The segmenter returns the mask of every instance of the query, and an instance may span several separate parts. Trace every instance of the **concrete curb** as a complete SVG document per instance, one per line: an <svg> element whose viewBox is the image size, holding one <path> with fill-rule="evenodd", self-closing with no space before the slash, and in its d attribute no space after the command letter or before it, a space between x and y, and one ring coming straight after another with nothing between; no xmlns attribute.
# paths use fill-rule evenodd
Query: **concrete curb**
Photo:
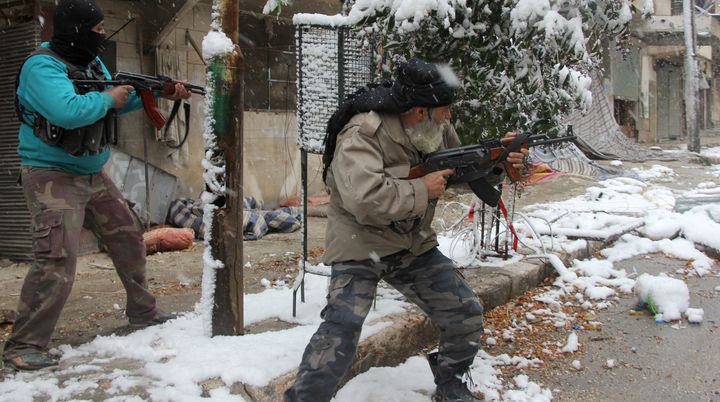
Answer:
<svg viewBox="0 0 720 402"><path fill-rule="evenodd" d="M359 345L355 360L341 385L345 383L355 376L366 371L372 367L387 366L395 366L416 355L429 346L436 344L438 337L438 329L419 309L414 308L404 313L383 317L383 321L391 321L392 325L362 340ZM476 291L487 312L536 287L555 272L552 266L537 260L515 262L507 267L495 268L462 269L463 274ZM282 401L284 392L292 385L296 374L296 369L275 379L267 386L257 387L240 384L233 384L233 391L238 393L248 400L260 402L273 402ZM573 259L582 259L587 257L600 247L600 242L589 243L587 248L574 253L561 256L563 263L569 266Z"/></svg>

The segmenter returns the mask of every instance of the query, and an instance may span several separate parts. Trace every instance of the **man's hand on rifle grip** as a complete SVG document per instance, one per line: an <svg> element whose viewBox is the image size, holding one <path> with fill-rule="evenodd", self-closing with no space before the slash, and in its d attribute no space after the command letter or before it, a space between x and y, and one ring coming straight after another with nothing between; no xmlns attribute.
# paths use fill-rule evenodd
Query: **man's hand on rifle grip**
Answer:
<svg viewBox="0 0 720 402"><path fill-rule="evenodd" d="M433 172L421 177L421 179L426 186L428 191L428 199L434 199L440 197L445 191L447 184L447 177L451 176L455 171L452 169L446 169L442 170Z"/></svg>
<svg viewBox="0 0 720 402"><path fill-rule="evenodd" d="M518 151L520 152L510 152L507 157L505 163L515 169L519 171L522 176L528 176L527 165L527 157L529 154L528 148L525 146ZM513 142L517 136L517 132L507 132L501 140L502 145L507 145Z"/></svg>
<svg viewBox="0 0 720 402"><path fill-rule="evenodd" d="M166 99L173 101L181 99L187 99L192 95L184 86L182 82L177 82L173 85L168 85L164 86L161 96Z"/></svg>
<svg viewBox="0 0 720 402"><path fill-rule="evenodd" d="M113 109L119 109L124 107L127 102L129 94L134 91L133 87L129 85L119 85L110 88L104 91L111 95L113 99Z"/></svg>

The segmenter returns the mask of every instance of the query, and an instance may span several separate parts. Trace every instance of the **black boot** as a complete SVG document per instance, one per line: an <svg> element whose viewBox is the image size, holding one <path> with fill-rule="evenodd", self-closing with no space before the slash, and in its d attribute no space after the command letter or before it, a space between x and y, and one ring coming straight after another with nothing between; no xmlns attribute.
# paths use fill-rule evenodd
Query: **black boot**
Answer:
<svg viewBox="0 0 720 402"><path fill-rule="evenodd" d="M7 368L16 370L17 371L33 371L45 368L58 366L58 359L46 352L40 351L33 352L17 356L10 358L4 359L4 363Z"/></svg>
<svg viewBox="0 0 720 402"><path fill-rule="evenodd" d="M468 388L467 384L462 379L462 375L455 375L450 378L443 381L438 384L435 392L432 397L433 402L482 402L483 400L473 395Z"/></svg>
<svg viewBox="0 0 720 402"><path fill-rule="evenodd" d="M437 386L435 391L432 396L432 402L480 402L483 400L476 397L471 393L466 384L462 379L467 372L469 378L469 369L467 368L453 370L441 369L439 365L438 356L438 352L432 352L427 355L428 361Z"/></svg>
<svg viewBox="0 0 720 402"><path fill-rule="evenodd" d="M437 383L438 373L438 364L439 366L438 359L439 354L436 350L432 352L428 353L426 357L430 366L430 368L434 378L436 379L436 383Z"/></svg>

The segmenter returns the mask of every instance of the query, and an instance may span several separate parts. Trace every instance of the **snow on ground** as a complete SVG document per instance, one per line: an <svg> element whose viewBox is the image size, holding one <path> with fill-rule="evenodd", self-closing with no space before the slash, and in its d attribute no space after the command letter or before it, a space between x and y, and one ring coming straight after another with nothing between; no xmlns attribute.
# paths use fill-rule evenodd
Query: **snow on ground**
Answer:
<svg viewBox="0 0 720 402"><path fill-rule="evenodd" d="M100 336L89 343L73 347L64 345L59 348L62 353L61 368L49 375L47 371L9 375L0 383L0 402L31 402L37 400L82 400L178 402L206 401L201 383L210 379L219 379L221 384L208 392L212 401L243 401L242 397L230 393L231 385L238 382L255 386L264 386L274 379L297 368L306 344L320 323L319 312L324 306L327 278L315 275L306 275L306 303L298 305L298 317L291 317L292 288L272 287L261 293L245 295L245 324L250 325L273 317L298 325L292 328L235 337L221 336L210 338L204 335L203 318L195 311L163 325L144 329L125 336ZM334 402L366 401L428 401L435 385L428 364L423 357L413 357L397 367L375 368L356 377L340 390ZM551 392L530 381L504 385L495 367L511 365L523 367L539 363L522 357L496 356L480 353L473 364L471 374L477 391L482 391L488 400L523 400L550 401ZM409 306L394 289L382 286L378 290L377 308L370 311L361 337L366 338L391 324L382 318L403 311Z"/></svg>
<svg viewBox="0 0 720 402"><path fill-rule="evenodd" d="M48 376L47 371L9 375L0 383L0 402L18 402L38 400L97 400L99 395L107 401L203 401L201 382L213 378L222 383L208 392L213 401L242 401L240 397L230 393L230 385L237 382L258 386L266 385L274 378L295 369L310 337L320 323L319 312L324 306L327 278L309 274L306 278L306 303L299 305L297 318L291 315L292 289L270 285L263 293L245 296L245 319L247 325L275 317L297 325L292 328L237 337L207 337L204 333L204 321L199 313L191 313L161 326L148 328L125 336L103 336L77 347L61 346L61 369ZM584 195L566 201L523 208L529 222L515 221L517 230L526 237L523 241L537 250L572 250L587 246L585 240L572 240L564 236L541 236L539 241L528 236L531 229L570 229L595 235L619 235L615 243L601 252L602 259L593 258L573 262L567 275L555 282L556 288L533 298L547 307L528 312L523 320L515 321L487 337L486 342L511 341L540 321L559 328L573 324L573 318L559 310L561 296L571 296L587 310L606 308L618 295L631 293L636 283L631 274L613 268L613 262L642 254L658 252L690 261L688 272L702 276L714 269L713 261L695 248L696 243L718 249L718 238L709 233L719 233L720 205L706 204L681 213L674 212L676 193L659 184L675 180L674 171L656 164L651 169L634 171L643 181L627 178L605 180L588 189ZM434 387L429 367L422 357L413 357L397 367L372 369L354 378L337 395L335 402L370 401L427 401ZM511 382L502 379L498 368L505 366L530 367L543 363L537 358L504 355L492 356L481 350L473 364L471 374L475 389L482 392L489 401L552 400L552 393L522 374L515 376ZM365 338L390 325L383 317L404 311L409 305L392 289L380 287L377 308L371 311L363 331ZM441 250L456 259L473 259L466 238L459 242L452 238L439 236ZM677 302L668 319L678 318L683 311L690 322L702 322L703 310ZM579 348L578 336L572 331L565 343L546 345L544 353L573 352ZM716 183L709 181L683 195L702 195L715 190ZM711 172L720 177L720 166L713 166ZM622 232L633 225L637 234Z"/></svg>
<svg viewBox="0 0 720 402"><path fill-rule="evenodd" d="M720 163L720 147L712 147L714 148L709 148L701 150L700 155L703 158L707 160L711 163L716 164Z"/></svg>
<svg viewBox="0 0 720 402"><path fill-rule="evenodd" d="M259 386L267 385L269 381L296 368L306 345L320 322L319 313L324 305L327 282L326 277L307 275L306 280L306 303L299 304L297 317L292 317L292 288L269 289L261 293L245 295L245 322L247 326L273 317L298 325L284 330L245 335L240 337L221 336L210 338L204 335L202 317L196 313L190 313L163 325L144 329L125 336L101 336L89 343L74 347L60 346L62 370L54 371L52 378L48 378L47 371L36 373L22 373L7 377L0 384L0 402L32 401L36 398L63 400L97 390L99 382L111 384L104 392L109 396L127 398L144 389L152 401L200 401L202 390L199 382L212 378L219 378L228 386L236 382ZM404 311L409 305L401 299L399 293L390 288L379 287L377 308L370 311L362 336L367 337L390 325L381 318ZM123 361L131 361L136 370L112 370L111 367ZM243 400L227 394L225 400ZM82 380L73 377L82 372ZM57 380L67 377L67 381Z"/></svg>
<svg viewBox="0 0 720 402"><path fill-rule="evenodd" d="M527 252L542 254L551 252L575 250L586 246L586 238L597 241L611 240L611 246L600 250L601 260L595 257L580 261L575 260L569 270L556 267L560 276L555 283L560 289L535 298L549 305L558 304L558 298L563 294L574 294L585 309L604 309L620 294L631 294L637 285L631 274L613 268L613 263L639 255L658 253L688 261L688 269L677 273L704 276L716 268L714 261L695 246L720 250L720 205L716 203L705 203L681 213L673 211L678 196L696 199L720 194L718 185L712 181L700 183L694 189L677 193L661 184L674 181L677 176L671 168L654 164L650 169L632 169L641 180L623 177L600 181L598 185L587 188L584 195L559 202L525 207L513 223ZM703 317L702 309L689 308L689 296L683 301L673 299L670 292L665 288L667 281L677 281L676 285L687 287L681 279L664 278L653 281L651 286L642 281L640 302L646 302L647 293L654 294L656 304L661 303L659 320L670 321L685 318L692 322L701 322ZM475 267L488 265L484 259L481 263L472 247L473 237L456 229L453 233L440 238L440 249L460 264ZM509 265L504 260L491 260L494 265ZM504 229L500 231L500 244L505 241ZM557 327L564 325L563 318L556 318ZM512 262L523 257L514 252Z"/></svg>
<svg viewBox="0 0 720 402"><path fill-rule="evenodd" d="M700 276L707 274L714 265L713 260L697 249L696 245L720 250L720 238L715 234L720 232L720 204L708 203L694 207L682 213L674 211L676 196L691 197L696 199L720 194L720 188L713 182L700 183L697 187L677 195L671 189L655 183L673 181L676 174L669 168L655 164L651 169L633 169L646 182L628 178L615 178L599 182L597 186L589 187L584 195L556 203L526 206L523 211L528 220L516 219L514 224L524 243L536 250L541 249L549 251L571 251L585 246L585 237L595 240L618 238L611 247L602 250L601 254L610 262L618 261L638 255L659 252L681 259L688 260L693 272ZM533 229L542 234L541 241L531 237ZM444 239L441 245L450 243L455 239ZM464 250L456 245L452 251ZM466 260L471 257L458 253ZM569 235L581 239L568 239Z"/></svg>

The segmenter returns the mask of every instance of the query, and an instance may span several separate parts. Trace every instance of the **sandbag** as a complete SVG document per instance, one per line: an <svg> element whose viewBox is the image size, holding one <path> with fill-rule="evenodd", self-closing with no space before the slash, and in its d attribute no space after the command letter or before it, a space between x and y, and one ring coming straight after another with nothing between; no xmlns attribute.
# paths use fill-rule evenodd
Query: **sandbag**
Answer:
<svg viewBox="0 0 720 402"><path fill-rule="evenodd" d="M156 252L182 250L191 247L195 236L194 230L189 228L177 228L164 227L153 229L143 234L143 238L146 246L146 254L152 254Z"/></svg>

